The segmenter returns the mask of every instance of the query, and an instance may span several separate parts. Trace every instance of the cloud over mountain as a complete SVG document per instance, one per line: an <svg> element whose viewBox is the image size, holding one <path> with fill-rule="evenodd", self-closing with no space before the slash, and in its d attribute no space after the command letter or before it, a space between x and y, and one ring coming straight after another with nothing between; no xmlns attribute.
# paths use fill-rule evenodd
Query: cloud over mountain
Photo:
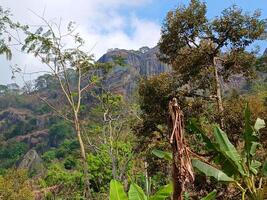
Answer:
<svg viewBox="0 0 267 200"><path fill-rule="evenodd" d="M149 0L137 0L133 1L117 0L55 0L25 0L19 4L17 0L2 0L1 5L5 8L9 8L13 14L15 20L19 21L24 24L35 25L41 24L41 22L35 14L42 15L47 19L57 22L61 21L63 28L70 21L74 21L77 23L78 29L85 41L88 49L92 49L92 53L98 58L105 53L108 49L113 48L137 49L143 46L147 46L151 47L155 46L160 36L160 25L152 21L139 17L135 13L135 9L148 5L153 1ZM0 59L0 63L3 67L0 74L0 84L10 82L10 69L7 67L12 64L19 64L28 71L41 70L40 63L30 56L21 54L15 50L13 58L11 62L6 61L1 55Z"/></svg>

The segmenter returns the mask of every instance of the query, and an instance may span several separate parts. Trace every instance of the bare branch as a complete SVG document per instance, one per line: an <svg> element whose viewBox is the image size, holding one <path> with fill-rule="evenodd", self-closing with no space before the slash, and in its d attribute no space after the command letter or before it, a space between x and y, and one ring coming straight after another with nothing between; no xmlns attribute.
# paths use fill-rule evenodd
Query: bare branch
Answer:
<svg viewBox="0 0 267 200"><path fill-rule="evenodd" d="M39 98L49 106L58 116L64 119L69 122L73 123L73 120L70 119L66 116L58 111L49 101L44 98L42 98L42 97L38 95L38 99Z"/></svg>

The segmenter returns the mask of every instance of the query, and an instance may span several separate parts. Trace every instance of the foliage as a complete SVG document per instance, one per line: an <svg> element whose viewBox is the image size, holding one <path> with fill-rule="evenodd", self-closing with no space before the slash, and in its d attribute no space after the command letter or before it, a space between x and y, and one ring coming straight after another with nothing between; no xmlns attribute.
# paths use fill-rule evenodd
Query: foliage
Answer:
<svg viewBox="0 0 267 200"><path fill-rule="evenodd" d="M112 200L126 200L128 199L126 193L125 194L124 189L121 183L115 180L111 180L110 185L110 192L109 199Z"/></svg>
<svg viewBox="0 0 267 200"><path fill-rule="evenodd" d="M251 125L251 117L250 110L247 104L245 111L245 129L243 135L244 143L245 145L241 155L233 145L232 145L227 136L220 128L216 127L214 129L215 143L214 141L213 146L208 146L217 153L217 157L215 163L221 166L221 169L212 166L200 160L193 160L192 165L207 176L213 176L216 180L226 182L232 182L241 190L242 194L242 199L245 199L245 194L250 199L263 199L264 186L262 186L260 182L258 187L256 187L256 179L261 177L260 166L262 166L262 163L255 159L256 151L259 144L258 141L259 130L265 127L265 122L261 119L257 119L254 126ZM207 137L207 141L211 142Z"/></svg>
<svg viewBox="0 0 267 200"><path fill-rule="evenodd" d="M81 198L82 194L83 182L83 174L80 170L74 169L76 170L67 170L62 164L58 163L53 163L53 164L49 166L47 173L42 182L43 187L56 186L58 186L62 188L57 196L62 198L65 199L70 199Z"/></svg>
<svg viewBox="0 0 267 200"><path fill-rule="evenodd" d="M252 14L246 13L236 6L230 7L222 11L221 15L213 19L209 20L206 15L207 10L206 5L199 0L191 0L188 6L180 6L176 9L168 13L162 28L161 37L159 44L160 51L159 58L164 62L171 65L177 76L177 81L184 91L195 96L199 96L199 92L204 97L209 97L210 100L217 101L217 106L221 128L225 127L223 113L224 108L223 103L222 80L226 81L235 74L241 74L245 77L254 77L255 73L254 66L256 62L256 51L248 51L248 46L261 37L265 30L265 21L260 18L260 12L256 11Z"/></svg>
<svg viewBox="0 0 267 200"><path fill-rule="evenodd" d="M32 83L26 83L22 89L16 84L0 85L0 175L0 199L33 199L32 189L29 185L29 181L46 194L46 199L84 199L85 190L89 184L94 199L127 200L163 200L169 198L172 191L172 184L164 185L170 180L171 164L161 159L170 160L173 156L167 152L169 139L168 120L168 104L170 99L176 96L186 119L186 133L192 150L199 153L207 153L210 161L195 159L191 162L200 173L212 178L201 182L201 191L196 188L197 182L186 192L185 199L190 199L191 188L197 198L211 192L201 200L211 200L226 192L215 180L234 186L250 199L262 199L267 173L266 149L267 145L265 124L267 113L266 83L264 79L266 70L266 56L256 57L257 51L248 51L250 45L262 35L266 24L258 11L251 14L244 12L236 6L226 9L218 16L212 19L206 18L207 6L199 0L191 0L188 6L181 6L169 12L162 28L162 36L159 42L160 53L159 58L164 62L172 66L174 71L142 79L139 85L140 102L134 102L133 97L124 97L119 94L113 94L106 85L109 70L118 65L125 66L124 58L115 55L109 63L96 62L93 55L85 51L85 42L76 31L75 23L69 23L66 34L60 32L60 25L40 17L44 24L34 31L34 26L30 29L11 20L12 14L0 6L0 53L11 59L11 45L15 38L11 31L18 29L23 30L26 35L25 41L17 41L25 52L33 55L47 66L48 72L40 76ZM252 81L239 91L230 93L225 92L223 101L224 111L219 113L214 102L219 96L215 95L214 72L218 70L219 84L223 80L225 84L234 73L247 77L253 77L255 68L260 76L256 83ZM22 157L31 147L41 155L47 169L35 183L36 176L28 178L25 171L17 170L7 170L19 164ZM225 123L223 131L216 126L212 133L211 127L222 115ZM247 100L253 113L246 107L245 116L241 118L242 106ZM217 196L217 191L212 191L214 187L221 192ZM44 130L44 137L37 135ZM146 52L147 48L141 48L142 53ZM151 148L153 154L162 159L151 156ZM19 68L13 68L17 72L21 72ZM48 191L55 187L57 191ZM255 120L255 125L250 124Z"/></svg>
<svg viewBox="0 0 267 200"><path fill-rule="evenodd" d="M70 155L77 155L77 150L79 149L79 145L77 141L72 139L68 139L70 140L65 140L60 146L56 148L52 148L44 153L42 157L45 161L49 163L55 159L61 159L66 157Z"/></svg>
<svg viewBox="0 0 267 200"><path fill-rule="evenodd" d="M2 169L7 169L13 167L21 158L26 152L27 150L27 146L25 143L17 142L12 141L14 142L8 142L7 144L0 147L0 162L1 160L0 167Z"/></svg>
<svg viewBox="0 0 267 200"><path fill-rule="evenodd" d="M7 171L7 172L4 176L0 177L0 196L2 200L18 200L16 199L25 200L32 200L34 199L34 195L30 186L26 171L22 170L13 170L11 169Z"/></svg>
<svg viewBox="0 0 267 200"><path fill-rule="evenodd" d="M206 16L207 9L205 4L198 0L192 0L188 7L182 6L179 7L175 10L168 13L164 24L162 28L162 36L159 43L161 54L162 52L161 59L165 62L173 65L174 69L178 71L182 74L191 75L199 73L202 69L213 65L213 57L221 54L225 60L225 69L226 71L230 70L230 75L237 71L247 70L245 66L253 66L244 63L240 63L240 61L244 62L250 59L244 59L251 54L244 51L246 46L250 45L254 41L259 38L264 31L265 26L264 21L259 19L260 15L260 11L256 11L251 15L245 13L239 8L237 6L233 6L224 10L221 15L212 20L209 21ZM230 50L224 54L221 52L226 48Z"/></svg>
<svg viewBox="0 0 267 200"><path fill-rule="evenodd" d="M172 185L170 184L164 186L157 191L154 195L150 196L150 197L145 194L141 187L134 183L132 183L128 192L128 198L127 196L123 189L123 187L121 183L115 180L111 180L110 185L110 200L154 200L164 200L169 197L172 192Z"/></svg>
<svg viewBox="0 0 267 200"><path fill-rule="evenodd" d="M211 192L205 197L200 199L203 200L214 200L216 198L216 194L217 194L216 190L215 190Z"/></svg>
<svg viewBox="0 0 267 200"><path fill-rule="evenodd" d="M10 48L7 43L6 33L6 29L11 25L12 25L12 20L11 22L10 15L11 15L9 10L4 10L1 5L0 10L0 54L5 54L7 59L11 59L12 54ZM9 37L8 40L10 40Z"/></svg>
<svg viewBox="0 0 267 200"><path fill-rule="evenodd" d="M50 126L49 131L49 142L51 147L59 146L57 145L62 141L67 138L72 138L70 137L74 135L73 132L74 132L72 126L70 124L63 121L64 122L59 122Z"/></svg>
<svg viewBox="0 0 267 200"><path fill-rule="evenodd" d="M89 153L88 156L88 164L91 170L90 177L92 181L92 187L93 187L95 191L101 192L105 192L108 188L109 183L112 178L112 157L110 156L110 152L109 150L110 148L108 144L102 144L96 153ZM117 153L116 156L116 174L120 175L120 173L124 171L124 167L127 167L125 173L127 174L131 168L131 162L128 163L128 156L130 156L132 150L132 146L129 141L127 143L121 142L120 142L113 143ZM122 177L125 178L127 177Z"/></svg>

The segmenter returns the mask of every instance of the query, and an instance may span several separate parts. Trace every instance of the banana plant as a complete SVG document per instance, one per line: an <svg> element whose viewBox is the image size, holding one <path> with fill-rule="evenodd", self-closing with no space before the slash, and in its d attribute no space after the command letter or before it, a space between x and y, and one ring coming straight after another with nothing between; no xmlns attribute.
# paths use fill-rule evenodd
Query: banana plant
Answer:
<svg viewBox="0 0 267 200"><path fill-rule="evenodd" d="M153 151L152 149L152 154L153 154L159 158L164 159L170 162L172 161L172 154L170 152L154 149ZM201 200L214 200L216 198L217 192L218 191L214 190L213 191L207 194L208 195L200 199ZM190 198L189 196L185 196L185 200L189 200Z"/></svg>
<svg viewBox="0 0 267 200"><path fill-rule="evenodd" d="M110 193L109 200L164 200L169 197L172 192L173 188L172 189L172 184L169 184L162 187L152 196L147 196L141 187L134 183L131 184L128 193L128 197L127 195L123 188L123 186L119 181L115 180L111 180L110 185Z"/></svg>
<svg viewBox="0 0 267 200"><path fill-rule="evenodd" d="M245 129L243 135L244 145L244 149L240 152L238 151L228 138L226 133L216 126L214 129L214 134L215 142L206 136L204 132L193 123L190 124L190 128L195 131L196 131L202 135L205 143L208 150L216 152L217 156L214 160L214 163L203 162L203 160L195 159L192 160L192 164L194 168L203 173L207 176L215 178L218 181L229 183L233 183L242 193L242 200L246 197L251 200L263 200L267 188L262 183L263 177L267 175L267 161L263 164L255 159L256 151L259 146L259 130L265 127L265 123L263 119L258 118L253 126L251 123L251 115L250 110L248 105L246 105L245 112Z"/></svg>

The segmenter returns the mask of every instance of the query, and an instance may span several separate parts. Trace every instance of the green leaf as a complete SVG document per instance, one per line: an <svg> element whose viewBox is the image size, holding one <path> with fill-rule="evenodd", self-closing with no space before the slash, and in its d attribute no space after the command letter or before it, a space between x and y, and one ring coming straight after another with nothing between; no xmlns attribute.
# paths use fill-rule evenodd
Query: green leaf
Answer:
<svg viewBox="0 0 267 200"><path fill-rule="evenodd" d="M250 152L249 152L251 156L254 156L256 153L257 147L260 146L260 143L256 142L251 142Z"/></svg>
<svg viewBox="0 0 267 200"><path fill-rule="evenodd" d="M203 173L207 176L210 177L214 177L217 181L230 182L234 182L235 180L228 176L222 171L216 168L201 161L196 159L192 159L192 163L193 167L197 169L199 171Z"/></svg>
<svg viewBox="0 0 267 200"><path fill-rule="evenodd" d="M245 151L247 155L247 158L248 162L251 162L251 157L255 155L258 144L257 142L258 140L256 133L255 135L254 129L256 130L259 130L263 125L262 121L259 119L258 118L254 126L254 128L251 126L251 119L250 121L251 116L249 106L250 105L246 104L245 113L245 129L244 133L245 147Z"/></svg>
<svg viewBox="0 0 267 200"><path fill-rule="evenodd" d="M78 95L78 93L76 92L71 92L71 94L73 97L77 97Z"/></svg>
<svg viewBox="0 0 267 200"><path fill-rule="evenodd" d="M258 161L254 160L253 159L250 166L250 170L255 174L253 175L257 175L259 167L263 164L262 163Z"/></svg>
<svg viewBox="0 0 267 200"><path fill-rule="evenodd" d="M267 160L266 160L263 165L262 172L265 177L267 177Z"/></svg>
<svg viewBox="0 0 267 200"><path fill-rule="evenodd" d="M152 154L153 154L159 158L164 159L170 161L172 160L172 154L170 152L158 150L157 149L153 149L155 150L152 150Z"/></svg>
<svg viewBox="0 0 267 200"><path fill-rule="evenodd" d="M189 127L191 130L193 132L201 135L202 138L204 143L205 143L207 150L216 150L216 148L212 142L209 138L210 137L207 137L205 133L197 124L195 120L196 119L190 119L189 122Z"/></svg>
<svg viewBox="0 0 267 200"><path fill-rule="evenodd" d="M239 174L238 170L234 167L232 163L222 154L221 155L220 151L216 157L215 156L213 160L215 164L220 165L223 170L224 173L226 174L230 177L231 177L236 174Z"/></svg>
<svg viewBox="0 0 267 200"><path fill-rule="evenodd" d="M206 197L200 199L203 200L214 200L216 197L217 192L218 191L214 190L213 191L209 193Z"/></svg>
<svg viewBox="0 0 267 200"><path fill-rule="evenodd" d="M137 184L133 183L132 183L129 190L128 195L129 196L129 200L147 200L147 197L142 189L143 188L140 188Z"/></svg>
<svg viewBox="0 0 267 200"><path fill-rule="evenodd" d="M186 191L185 190L184 196L184 200L190 200L190 196L188 192Z"/></svg>
<svg viewBox="0 0 267 200"><path fill-rule="evenodd" d="M101 81L100 80L99 76L93 75L91 78L91 82L95 84L97 84Z"/></svg>
<svg viewBox="0 0 267 200"><path fill-rule="evenodd" d="M170 184L164 186L159 189L153 196L148 199L150 200L164 200L170 196L173 190L173 186L170 182Z"/></svg>
<svg viewBox="0 0 267 200"><path fill-rule="evenodd" d="M123 187L121 183L115 180L111 180L110 185L110 195L109 199L112 200L128 200L126 193L124 191Z"/></svg>
<svg viewBox="0 0 267 200"><path fill-rule="evenodd" d="M258 117L255 123L254 128L257 132L261 129L266 127L264 126L266 125L264 120L259 118Z"/></svg>
<svg viewBox="0 0 267 200"><path fill-rule="evenodd" d="M234 146L229 140L225 132L222 131L219 127L215 127L214 131L215 139L217 143L218 147L218 150L229 160L238 171L241 175L245 175L245 173L242 164L242 160L240 155L237 151Z"/></svg>

